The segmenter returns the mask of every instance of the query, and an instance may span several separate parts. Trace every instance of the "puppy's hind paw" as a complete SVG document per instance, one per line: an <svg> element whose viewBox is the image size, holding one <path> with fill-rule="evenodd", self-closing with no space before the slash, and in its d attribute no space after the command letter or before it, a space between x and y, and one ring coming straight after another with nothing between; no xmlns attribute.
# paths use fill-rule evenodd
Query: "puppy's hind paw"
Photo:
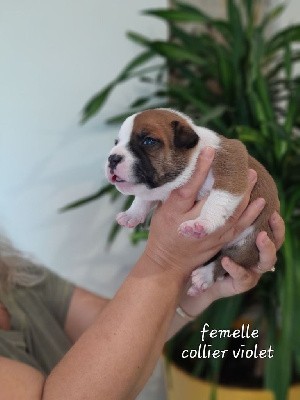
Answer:
<svg viewBox="0 0 300 400"><path fill-rule="evenodd" d="M203 292L214 283L213 270L214 272L214 265L213 263L206 266L203 266L198 268L192 272L192 284L187 293L191 296L196 296L201 293Z"/></svg>
<svg viewBox="0 0 300 400"><path fill-rule="evenodd" d="M135 216L125 211L126 212L122 212L117 215L116 220L117 221L119 225L129 228L133 228L137 226L139 224L144 222L144 218L140 216Z"/></svg>
<svg viewBox="0 0 300 400"><path fill-rule="evenodd" d="M199 239L205 236L207 233L204 226L198 221L196 220L190 220L184 222L180 225L178 230L180 234L187 237Z"/></svg>

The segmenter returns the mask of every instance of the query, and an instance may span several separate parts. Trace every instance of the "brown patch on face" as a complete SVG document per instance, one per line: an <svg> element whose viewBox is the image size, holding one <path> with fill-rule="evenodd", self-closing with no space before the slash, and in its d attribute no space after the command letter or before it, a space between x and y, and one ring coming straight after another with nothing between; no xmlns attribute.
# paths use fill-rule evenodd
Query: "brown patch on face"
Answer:
<svg viewBox="0 0 300 400"><path fill-rule="evenodd" d="M133 128L129 144L129 149L135 156L137 161L134 166L134 173L137 179L137 183L144 183L150 188L158 187L173 180L185 169L189 162L193 149L199 140L198 136L191 128L185 119L171 111L154 109L155 110L147 110L137 115L134 120Z"/></svg>

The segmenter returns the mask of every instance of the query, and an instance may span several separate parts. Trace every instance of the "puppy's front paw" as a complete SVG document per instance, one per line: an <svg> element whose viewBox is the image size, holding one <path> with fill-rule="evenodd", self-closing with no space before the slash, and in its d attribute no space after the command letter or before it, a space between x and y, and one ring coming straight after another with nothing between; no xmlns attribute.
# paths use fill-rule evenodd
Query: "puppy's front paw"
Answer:
<svg viewBox="0 0 300 400"><path fill-rule="evenodd" d="M179 227L179 233L184 236L199 239L203 237L207 234L207 231L203 223L202 223L198 220L190 220L182 223Z"/></svg>
<svg viewBox="0 0 300 400"><path fill-rule="evenodd" d="M137 215L132 215L132 214L125 211L126 212L122 212L117 215L116 220L117 221L119 225L124 226L128 228L133 228L137 226L139 224L144 222L144 217Z"/></svg>
<svg viewBox="0 0 300 400"><path fill-rule="evenodd" d="M206 266L200 267L193 271L192 274L192 284L187 293L191 296L195 296L203 292L214 283L214 277L213 275L214 267L213 263Z"/></svg>

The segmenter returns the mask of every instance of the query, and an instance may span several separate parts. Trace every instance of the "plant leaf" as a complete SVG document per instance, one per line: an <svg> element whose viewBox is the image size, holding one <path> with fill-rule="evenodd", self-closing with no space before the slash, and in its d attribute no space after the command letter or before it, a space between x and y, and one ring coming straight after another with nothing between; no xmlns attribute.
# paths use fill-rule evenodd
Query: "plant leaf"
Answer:
<svg viewBox="0 0 300 400"><path fill-rule="evenodd" d="M267 78L270 79L271 79L277 76L286 65L285 63L285 59L280 58L270 69L267 74ZM300 61L300 51L293 51L290 56L291 63L294 65L296 62Z"/></svg>
<svg viewBox="0 0 300 400"><path fill-rule="evenodd" d="M150 107L150 106L148 107L140 107L133 109L130 110L124 113L113 116L106 120L107 123L110 124L120 123L124 121L126 118L135 113L138 112L145 110ZM171 104L163 102L165 103L153 104L152 105L151 103L151 108L169 108Z"/></svg>
<svg viewBox="0 0 300 400"><path fill-rule="evenodd" d="M236 129L238 136L239 140L240 140L245 143L253 143L258 144L261 146L265 145L265 143L264 139L257 130L254 129L248 126L237 126Z"/></svg>
<svg viewBox="0 0 300 400"><path fill-rule="evenodd" d="M149 97L140 97L130 104L130 108L132 109L133 108L137 108L146 104L151 98L151 97L147 96Z"/></svg>
<svg viewBox="0 0 300 400"><path fill-rule="evenodd" d="M257 75L257 79L255 83L259 97L261 101L262 106L264 110L265 118L270 121L274 121L274 113L268 90L268 88L266 80L264 76L263 76L260 71Z"/></svg>
<svg viewBox="0 0 300 400"><path fill-rule="evenodd" d="M107 242L107 246L109 247L113 242L116 238L122 227L118 224L119 223L114 222L108 235ZM130 196L132 195L126 197L122 207L122 211L124 211L128 209L132 203L134 198L134 196Z"/></svg>
<svg viewBox="0 0 300 400"><path fill-rule="evenodd" d="M186 48L174 43L167 42L161 41L154 41L148 44L150 48L159 54L165 57L169 60L178 61L189 61L194 63L197 65L204 65L204 60L194 53L190 51Z"/></svg>
<svg viewBox="0 0 300 400"><path fill-rule="evenodd" d="M82 125L84 123L97 113L103 106L114 87L115 87L116 83L117 82L113 81L102 89L102 90L94 95L83 108L81 121Z"/></svg>
<svg viewBox="0 0 300 400"><path fill-rule="evenodd" d="M209 23L212 19L209 15L204 12L199 8L198 8L186 3L178 1L174 1L175 5L179 8L178 9L183 11L188 12L199 15L200 16L205 20Z"/></svg>
<svg viewBox="0 0 300 400"><path fill-rule="evenodd" d="M137 230L139 231L134 231L131 235L131 242L135 245L139 243L139 242L143 240L147 240L148 239L149 231L147 230Z"/></svg>
<svg viewBox="0 0 300 400"><path fill-rule="evenodd" d="M129 73L135 69L148 61L156 55L152 51L147 50L139 54L130 61L124 68L120 73L116 79L106 86L99 92L95 94L92 98L84 107L82 114L81 123L84 123L92 117L101 110L107 99L116 85L125 80L133 77L131 74L129 77Z"/></svg>
<svg viewBox="0 0 300 400"><path fill-rule="evenodd" d="M234 0L227 0L227 12L229 23L231 27L232 33L235 39L232 43L233 49L233 56L236 64L242 56L246 50L244 41L245 37L245 31L244 33L240 12L236 5ZM237 67L237 65L234 66Z"/></svg>
<svg viewBox="0 0 300 400"><path fill-rule="evenodd" d="M221 117L227 110L228 107L225 105L218 105L205 113L199 120L199 123L202 125L206 125L212 120L214 120Z"/></svg>
<svg viewBox="0 0 300 400"><path fill-rule="evenodd" d="M128 31L126 34L127 37L132 41L143 46L147 46L149 44L150 40L144 36L135 32L131 31Z"/></svg>
<svg viewBox="0 0 300 400"><path fill-rule="evenodd" d="M210 19L206 16L197 11L197 12L191 10L185 9L187 10L165 9L151 9L143 11L143 14L155 16L169 22L199 22L201 23L206 22Z"/></svg>
<svg viewBox="0 0 300 400"><path fill-rule="evenodd" d="M177 6L179 10L192 13L193 14L198 16L200 23L200 19L202 18L204 23L209 27L213 27L228 41L232 40L231 28L230 30L230 25L227 21L218 19L215 19L209 16L209 15L199 8L197 8L189 4L180 2L178 1L174 1L175 5Z"/></svg>
<svg viewBox="0 0 300 400"><path fill-rule="evenodd" d="M91 202L97 200L105 195L110 194L116 190L115 186L110 184L107 184L102 187L96 192L90 195L80 199L68 204L65 206L59 209L59 212L64 212L73 209Z"/></svg>
<svg viewBox="0 0 300 400"><path fill-rule="evenodd" d="M286 228L286 238L283 247L285 266L284 274L281 274L281 284L279 288L281 300L282 315L281 332L274 346L275 350L273 359L267 360L268 366L268 372L266 376L266 386L274 391L276 395L276 399L282 400L286 399L288 387L291 381L292 355L292 343L291 339L293 336L293 322L296 319L294 314L295 284L293 268L294 270L294 259L296 255L293 252L292 239L293 235L288 225Z"/></svg>
<svg viewBox="0 0 300 400"><path fill-rule="evenodd" d="M299 42L300 40L300 25L293 25L283 30L282 30L273 36L266 44L266 55L270 55L281 49L286 47L287 44L291 44L295 42Z"/></svg>
<svg viewBox="0 0 300 400"><path fill-rule="evenodd" d="M139 54L130 61L124 68L119 75L117 79L118 82L125 79L129 73L130 72L138 67L143 64L144 64L154 57L156 55L151 51L148 50Z"/></svg>
<svg viewBox="0 0 300 400"><path fill-rule="evenodd" d="M281 15L285 8L285 4L281 4L276 7L275 7L269 12L265 15L261 23L260 28L263 32L265 30L268 25Z"/></svg>

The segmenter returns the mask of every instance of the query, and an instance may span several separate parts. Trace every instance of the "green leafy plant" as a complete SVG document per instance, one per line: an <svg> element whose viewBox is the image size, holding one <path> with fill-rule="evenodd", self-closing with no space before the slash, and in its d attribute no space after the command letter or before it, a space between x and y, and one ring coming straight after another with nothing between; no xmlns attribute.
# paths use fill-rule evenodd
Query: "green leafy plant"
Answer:
<svg viewBox="0 0 300 400"><path fill-rule="evenodd" d="M284 400L293 375L300 376L300 325L296 314L300 307L300 138L300 76L295 71L295 66L300 59L300 51L294 48L293 44L300 41L300 25L294 25L279 31L269 37L265 31L283 10L282 4L266 14L258 22L255 17L255 1L247 0L227 0L227 19L214 19L200 9L177 1L172 8L146 10L143 14L164 20L168 24L170 36L168 40L152 40L135 32L128 32L128 38L142 48L141 53L128 63L118 76L90 100L83 109L82 123L98 113L114 88L128 79L139 79L151 87L151 94L136 99L124 113L110 118L107 123L119 123L129 115L147 108L162 107L175 108L191 116L197 124L206 126L228 137L237 138L245 143L250 153L266 167L277 183L281 205L281 213L286 223L286 240L279 255L276 274L266 274L255 289L247 294L219 301L211 307L193 324L184 330L168 344L168 353L172 357L177 348L185 344L191 346L200 342L199 327L203 321L210 321L213 326L223 328L230 327L237 316L251 305L258 302L262 307L262 311L258 316L258 321L264 321L266 336L266 344L276 350L273 358L265 359L264 386L274 391L277 400ZM222 362L218 359L205 364L201 360L193 366L193 373L198 374L208 370L208 377L218 380ZM107 185L93 195L67 206L65 210L109 194L114 201L119 195L112 186ZM147 230L139 226L132 235L133 241L138 241L147 237ZM109 237L111 242L119 229L114 226ZM124 209L133 200L128 197ZM224 342L219 345L224 348L228 343Z"/></svg>

